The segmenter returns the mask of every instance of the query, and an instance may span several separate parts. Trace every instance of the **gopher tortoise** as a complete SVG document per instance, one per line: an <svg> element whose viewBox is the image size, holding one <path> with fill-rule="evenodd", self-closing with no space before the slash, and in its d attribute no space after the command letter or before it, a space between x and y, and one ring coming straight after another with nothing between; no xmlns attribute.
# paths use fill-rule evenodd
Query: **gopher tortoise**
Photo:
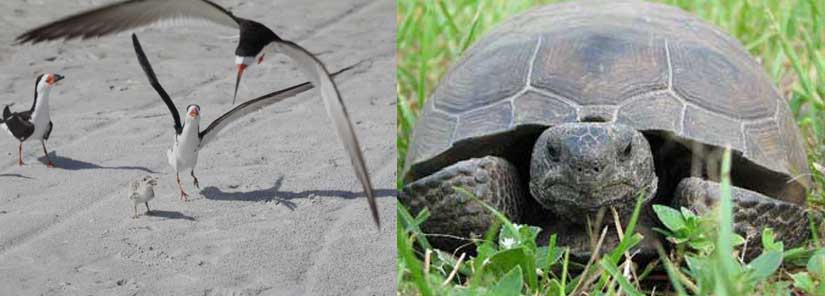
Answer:
<svg viewBox="0 0 825 296"><path fill-rule="evenodd" d="M797 246L808 238L805 196L812 185L803 143L789 108L762 68L733 37L679 9L654 3L605 1L601 2L577 2L544 6L514 17L480 40L451 68L427 102L415 128L403 173L406 184L399 199L415 213L427 207L432 214L422 227L436 247L453 250L468 243L462 239L484 234L496 219L478 203L452 188L460 185L517 222L541 226L545 236L557 232L560 243L571 247L574 256L588 256L592 244L588 229L597 221L612 225L610 210L603 220L595 219L600 210L613 207L622 221L627 222L641 193L645 201L639 227L645 238L638 250L648 254L661 238L651 230L658 222L650 208L653 203L686 208L705 214L719 199L719 170L722 151L728 146L732 152L732 174L735 230L757 246L762 229L770 226L787 246ZM617 235L608 235L603 246L608 249L617 243Z"/></svg>

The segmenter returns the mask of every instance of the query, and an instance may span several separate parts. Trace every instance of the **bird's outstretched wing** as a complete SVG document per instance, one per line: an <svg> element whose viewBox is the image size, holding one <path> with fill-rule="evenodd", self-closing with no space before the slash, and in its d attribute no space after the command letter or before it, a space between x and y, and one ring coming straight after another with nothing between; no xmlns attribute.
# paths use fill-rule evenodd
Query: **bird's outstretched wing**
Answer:
<svg viewBox="0 0 825 296"><path fill-rule="evenodd" d="M173 117L175 130L178 135L182 132L182 125L179 113L176 107L168 94L167 94L158 81L156 76L144 52L136 35L132 33L133 46L139 62L143 70L148 78L151 85L156 91L167 106Z"/></svg>
<svg viewBox="0 0 825 296"><path fill-rule="evenodd" d="M201 139L200 146L202 148L216 138L220 131L229 126L237 120L247 115L257 111L265 107L302 93L313 88L313 86L309 81L301 84L292 86L288 88L279 90L257 98L249 100L239 105L222 115L211 123L208 127L199 133ZM351 66L335 72L332 76L336 78L343 78L341 74L345 74L355 66Z"/></svg>
<svg viewBox="0 0 825 296"><path fill-rule="evenodd" d="M30 30L22 34L16 38L18 44L33 43L62 39L68 40L78 38L86 39L105 36L164 22L174 23L182 21L195 20L202 20L234 28L239 28L237 20L231 13L222 7L208 0L128 0L107 5L66 17Z"/></svg>
<svg viewBox="0 0 825 296"><path fill-rule="evenodd" d="M350 157L356 176L361 183L367 197L371 212L376 225L380 228L380 223L374 193L366 166L357 137L337 88L322 62L304 48L292 42L284 40L278 40L272 42L266 49L287 55L294 61L314 85L318 86L326 108L328 115L332 120L337 133Z"/></svg>

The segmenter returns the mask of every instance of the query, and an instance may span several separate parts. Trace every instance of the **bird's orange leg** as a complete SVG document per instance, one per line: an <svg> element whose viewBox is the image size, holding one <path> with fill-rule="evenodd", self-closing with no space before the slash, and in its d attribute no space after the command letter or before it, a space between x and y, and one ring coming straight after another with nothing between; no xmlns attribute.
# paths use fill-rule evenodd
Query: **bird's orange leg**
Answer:
<svg viewBox="0 0 825 296"><path fill-rule="evenodd" d="M180 179L179 174L178 174L176 178L177 180L177 184L179 185L179 189L181 194L181 200L186 201L188 200L188 196L183 189Z"/></svg>
<svg viewBox="0 0 825 296"><path fill-rule="evenodd" d="M49 168L53 168L55 167L51 160L49 156L46 148L45 143L46 142L42 141L41 142L43 149L45 155L48 161L48 166Z"/></svg>

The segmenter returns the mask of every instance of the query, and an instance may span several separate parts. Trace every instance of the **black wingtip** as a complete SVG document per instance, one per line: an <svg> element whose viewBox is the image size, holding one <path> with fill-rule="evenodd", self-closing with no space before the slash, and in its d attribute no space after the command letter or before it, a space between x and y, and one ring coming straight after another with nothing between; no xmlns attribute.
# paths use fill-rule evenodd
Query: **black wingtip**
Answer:
<svg viewBox="0 0 825 296"><path fill-rule="evenodd" d="M24 33L16 37L14 43L11 45L16 46L18 46L23 45L27 43L31 40L31 37L28 36L28 33Z"/></svg>
<svg viewBox="0 0 825 296"><path fill-rule="evenodd" d="M6 105L3 110L2 116L2 120L4 121L11 117L12 113L11 113L9 105Z"/></svg>
<svg viewBox="0 0 825 296"><path fill-rule="evenodd" d="M378 231L381 231L381 225L377 207L375 203L374 197L373 196L370 200L370 209L372 214L373 220L376 226Z"/></svg>

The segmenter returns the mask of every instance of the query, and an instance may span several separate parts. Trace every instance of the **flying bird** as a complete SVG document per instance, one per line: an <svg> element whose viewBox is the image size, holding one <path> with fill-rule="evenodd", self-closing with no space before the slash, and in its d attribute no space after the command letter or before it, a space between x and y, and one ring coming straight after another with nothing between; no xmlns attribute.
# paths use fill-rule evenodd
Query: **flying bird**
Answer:
<svg viewBox="0 0 825 296"><path fill-rule="evenodd" d="M262 62L265 54L269 52L284 54L293 60L314 85L318 87L339 138L347 150L356 174L366 194L374 222L380 227L374 193L359 143L338 90L324 64L316 57L298 44L281 38L266 26L255 21L237 17L224 8L208 0L128 0L114 3L66 17L27 31L16 38L19 44L32 43L62 39L68 40L77 38L88 39L132 30L159 23L166 23L190 20L202 20L240 30L240 39L235 51L237 70L234 97L237 97L238 86L245 70L257 61Z"/></svg>
<svg viewBox="0 0 825 296"><path fill-rule="evenodd" d="M18 165L23 167L22 154L22 146L24 141L31 140L39 140L42 145L44 153L48 161L48 167L53 168L54 166L48 154L45 144L49 137L53 128L53 124L50 118L49 103L49 96L52 88L56 83L65 77L58 74L45 73L38 76L35 83L34 100L30 110L19 112L12 112L8 104L4 107L0 124L6 131L19 141L18 154L19 158Z"/></svg>
<svg viewBox="0 0 825 296"><path fill-rule="evenodd" d="M133 45L137 58L151 85L159 95L171 113L173 120L175 132L175 142L171 149L167 150L167 156L169 163L176 172L176 181L179 187L181 199L186 200L188 195L183 188L180 179L180 173L189 171L195 187L199 188L199 182L194 172L197 162L199 151L216 138L220 131L238 119L253 112L282 100L297 95L314 87L308 82L297 85L254 99L244 102L221 116L210 124L205 130L200 130L200 107L194 104L187 106L186 115L182 122L176 106L170 97L160 84L149 61L144 52L136 35L132 34ZM337 75L351 69L346 68L334 74Z"/></svg>

